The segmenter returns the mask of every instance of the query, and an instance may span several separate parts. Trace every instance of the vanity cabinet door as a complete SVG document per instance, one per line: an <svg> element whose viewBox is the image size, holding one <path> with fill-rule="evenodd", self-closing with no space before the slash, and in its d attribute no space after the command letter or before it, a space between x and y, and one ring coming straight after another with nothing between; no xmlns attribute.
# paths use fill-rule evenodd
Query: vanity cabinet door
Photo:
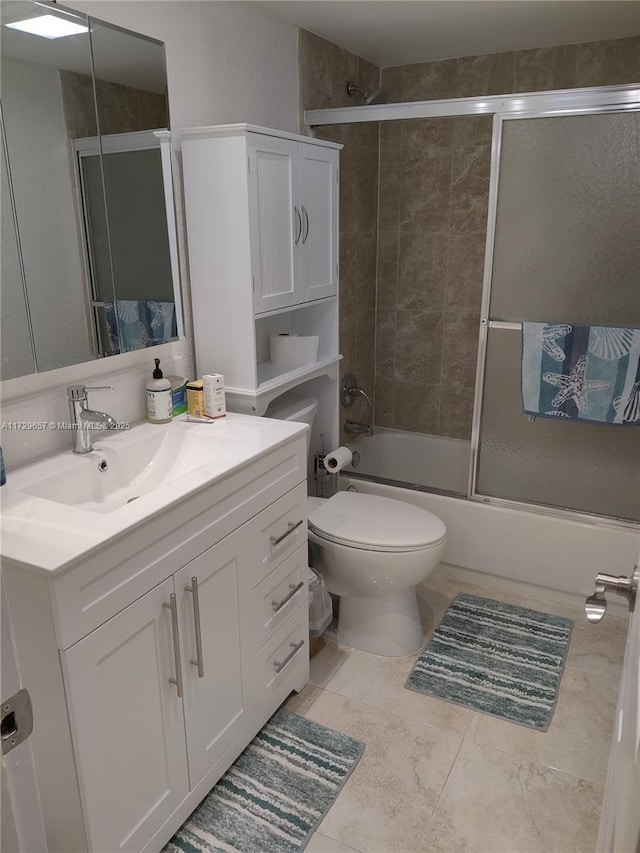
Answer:
<svg viewBox="0 0 640 853"><path fill-rule="evenodd" d="M297 176L297 144L290 140L250 133L248 146L249 170L248 183L249 197L250 241L254 314L294 305L302 299L298 269L298 247L302 238L303 220L299 205L295 200Z"/></svg>
<svg viewBox="0 0 640 853"><path fill-rule="evenodd" d="M235 531L188 564L174 576L179 600L184 681L184 706L190 787L194 788L209 773L214 784L231 761L226 758L235 744L249 732L250 725L243 682L243 673L240 654L240 623L238 589L238 578L246 560L243 556L243 537ZM202 648L199 654L197 640L199 630Z"/></svg>
<svg viewBox="0 0 640 853"><path fill-rule="evenodd" d="M331 296L337 293L338 263L338 150L313 144L298 143L298 196L303 224L302 236L299 242L300 258L301 294L303 302Z"/></svg>
<svg viewBox="0 0 640 853"><path fill-rule="evenodd" d="M185 750L183 705L175 686L168 680L176 676L171 613L165 606L174 590L173 579L167 579L61 655L87 834L91 851L140 851L186 797L189 789Z"/></svg>

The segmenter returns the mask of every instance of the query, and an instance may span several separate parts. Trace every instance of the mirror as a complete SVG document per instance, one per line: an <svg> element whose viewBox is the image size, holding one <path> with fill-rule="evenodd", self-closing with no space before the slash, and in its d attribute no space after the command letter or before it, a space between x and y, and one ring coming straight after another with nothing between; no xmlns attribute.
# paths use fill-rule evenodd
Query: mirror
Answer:
<svg viewBox="0 0 640 853"><path fill-rule="evenodd" d="M164 44L47 3L17 0L2 3L2 129L3 133L1 298L2 342L0 377L5 380L174 340L183 332L171 176L170 141L168 122ZM82 32L49 39L5 26L16 21L47 16L83 27Z"/></svg>

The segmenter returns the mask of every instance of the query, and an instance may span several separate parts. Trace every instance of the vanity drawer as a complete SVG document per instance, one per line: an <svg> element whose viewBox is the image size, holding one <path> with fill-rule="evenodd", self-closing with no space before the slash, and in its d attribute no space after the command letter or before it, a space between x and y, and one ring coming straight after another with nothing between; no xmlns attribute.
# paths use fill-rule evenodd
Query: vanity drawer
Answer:
<svg viewBox="0 0 640 853"><path fill-rule="evenodd" d="M249 582L252 587L256 586L301 546L307 544L307 491L305 482L297 486L257 515L245 526L250 564L250 573Z"/></svg>
<svg viewBox="0 0 640 853"><path fill-rule="evenodd" d="M308 551L306 543L301 546L253 590L247 595L247 624L250 628L252 650L257 650L268 640L302 603L308 601Z"/></svg>
<svg viewBox="0 0 640 853"><path fill-rule="evenodd" d="M275 634L254 656L254 673L253 684L256 691L255 704L263 718L270 716L294 689L300 690L308 680L309 672L309 662L308 607L306 601Z"/></svg>

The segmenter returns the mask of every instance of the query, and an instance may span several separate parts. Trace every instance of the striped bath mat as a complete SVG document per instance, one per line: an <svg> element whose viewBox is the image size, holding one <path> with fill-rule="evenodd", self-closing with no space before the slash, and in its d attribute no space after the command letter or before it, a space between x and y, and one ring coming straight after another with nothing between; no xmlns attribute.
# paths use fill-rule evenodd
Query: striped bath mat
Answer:
<svg viewBox="0 0 640 853"><path fill-rule="evenodd" d="M467 594L459 594L453 600L428 645L416 662L405 686L410 689L545 732L552 718L573 624L572 620Z"/></svg>
<svg viewBox="0 0 640 853"><path fill-rule="evenodd" d="M162 853L293 853L303 850L311 836L332 804L362 755L364 744L281 708L267 723L166 846Z"/></svg>

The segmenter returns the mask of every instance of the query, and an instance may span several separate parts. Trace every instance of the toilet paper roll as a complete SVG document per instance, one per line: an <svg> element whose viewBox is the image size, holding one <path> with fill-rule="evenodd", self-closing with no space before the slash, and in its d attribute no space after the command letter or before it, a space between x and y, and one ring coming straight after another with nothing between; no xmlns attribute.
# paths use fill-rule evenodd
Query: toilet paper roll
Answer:
<svg viewBox="0 0 640 853"><path fill-rule="evenodd" d="M324 462L326 471L334 475L352 463L352 453L348 447L344 446L340 446L325 456Z"/></svg>
<svg viewBox="0 0 640 853"><path fill-rule="evenodd" d="M270 334L270 353L271 363L279 365L300 366L317 361L319 336L300 336L295 333L282 334Z"/></svg>

